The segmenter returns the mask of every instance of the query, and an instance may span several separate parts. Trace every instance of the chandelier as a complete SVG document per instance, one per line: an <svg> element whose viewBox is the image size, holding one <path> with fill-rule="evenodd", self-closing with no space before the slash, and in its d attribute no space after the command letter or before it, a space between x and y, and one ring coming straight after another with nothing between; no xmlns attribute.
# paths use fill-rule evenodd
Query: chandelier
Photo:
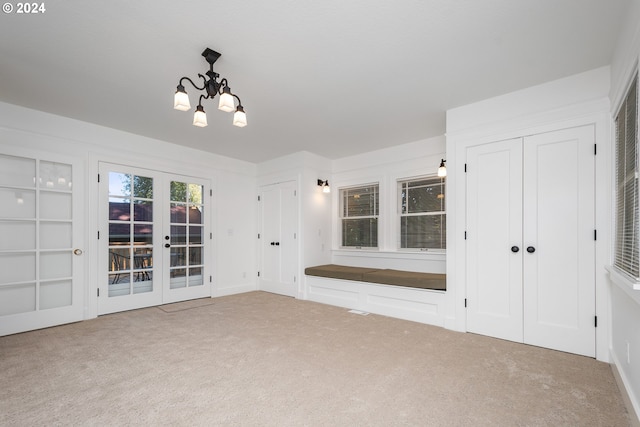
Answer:
<svg viewBox="0 0 640 427"><path fill-rule="evenodd" d="M206 77L201 74L197 74L203 81L202 87L197 86L189 77L182 77L179 82L174 98L174 108L181 111L188 111L191 107L189 98L183 85L183 81L187 80L195 89L206 92L200 95L199 102L194 113L193 126L203 127L207 126L207 121L206 114L202 105L204 99L213 99L216 95L220 95L218 109L227 112L235 111L233 119L233 125L243 127L247 125L246 115L240 99L238 96L232 93L226 77L218 81L219 74L213 71L213 65L221 54L207 47L202 54L202 55L209 64L210 68L206 73ZM237 100L237 108L234 101Z"/></svg>

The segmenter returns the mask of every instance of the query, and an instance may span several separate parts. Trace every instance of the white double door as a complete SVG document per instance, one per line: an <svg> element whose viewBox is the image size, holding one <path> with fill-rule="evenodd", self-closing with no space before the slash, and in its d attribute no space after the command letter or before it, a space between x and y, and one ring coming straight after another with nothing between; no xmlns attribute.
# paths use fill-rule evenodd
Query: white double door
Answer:
<svg viewBox="0 0 640 427"><path fill-rule="evenodd" d="M594 127L586 126L470 147L467 151L467 216L466 233L467 331L505 339L588 356L595 357L595 213L595 198Z"/></svg>
<svg viewBox="0 0 640 427"><path fill-rule="evenodd" d="M259 289L266 291L294 297L297 296L298 290L297 272L298 260L298 241L297 237L298 215L297 186L295 180L282 183L268 185L261 187L259 199L260 215L259 248L261 265L258 278Z"/></svg>
<svg viewBox="0 0 640 427"><path fill-rule="evenodd" d="M99 249L100 281L98 293L98 313L103 314L204 297L211 296L211 275L208 261L211 257L210 208L210 191L208 182L203 179L105 163L100 163Z"/></svg>

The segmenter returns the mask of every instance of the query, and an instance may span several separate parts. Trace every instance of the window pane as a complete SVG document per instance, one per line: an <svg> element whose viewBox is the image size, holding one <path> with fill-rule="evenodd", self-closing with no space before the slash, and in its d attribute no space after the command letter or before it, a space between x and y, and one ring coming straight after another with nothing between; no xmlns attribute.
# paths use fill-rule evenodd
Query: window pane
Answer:
<svg viewBox="0 0 640 427"><path fill-rule="evenodd" d="M153 221L153 202L151 201L136 200L134 203L134 221L151 222Z"/></svg>
<svg viewBox="0 0 640 427"><path fill-rule="evenodd" d="M366 218L362 219L342 219L342 246L357 247L378 247L377 234L378 222L377 218Z"/></svg>
<svg viewBox="0 0 640 427"><path fill-rule="evenodd" d="M615 119L616 137L616 224L615 265L637 279L640 275L639 250L640 239L638 222L639 218L637 144L637 75Z"/></svg>
<svg viewBox="0 0 640 427"><path fill-rule="evenodd" d="M149 224L140 224L142 225L134 224L134 243L137 244L149 244L149 245L153 243L152 237L153 229L153 225Z"/></svg>
<svg viewBox="0 0 640 427"><path fill-rule="evenodd" d="M109 220L129 221L131 216L130 211L130 200L126 199L110 197L109 200Z"/></svg>
<svg viewBox="0 0 640 427"><path fill-rule="evenodd" d="M189 202L193 204L202 204L203 185L192 184L188 184L189 196Z"/></svg>
<svg viewBox="0 0 640 427"><path fill-rule="evenodd" d="M187 202L187 183L172 181L170 186L171 196L171 201L183 202Z"/></svg>
<svg viewBox="0 0 640 427"><path fill-rule="evenodd" d="M401 218L401 248L419 248L442 249L446 248L446 217L443 213L442 215L407 216Z"/></svg>
<svg viewBox="0 0 640 427"><path fill-rule="evenodd" d="M134 188L134 197L152 199L153 197L153 178L144 177L138 176L134 176L134 182L133 180Z"/></svg>
<svg viewBox="0 0 640 427"><path fill-rule="evenodd" d="M109 196L131 196L131 176L127 174L120 173L114 172L109 172Z"/></svg>
<svg viewBox="0 0 640 427"><path fill-rule="evenodd" d="M186 205L182 204L172 203L170 209L171 219L169 220L173 223L186 223Z"/></svg>

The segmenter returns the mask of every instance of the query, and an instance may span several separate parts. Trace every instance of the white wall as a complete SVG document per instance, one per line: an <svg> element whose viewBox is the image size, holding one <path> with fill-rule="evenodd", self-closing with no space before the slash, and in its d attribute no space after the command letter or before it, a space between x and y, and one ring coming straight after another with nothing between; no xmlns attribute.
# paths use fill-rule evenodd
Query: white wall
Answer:
<svg viewBox="0 0 640 427"><path fill-rule="evenodd" d="M612 271L611 293L612 330L611 339L611 360L615 364L637 416L640 416L640 334L637 329L640 324L640 290L632 290L632 283L617 275ZM611 88L610 97L612 101L612 115L615 115L633 77L637 71L638 61L640 57L640 1L634 0L621 31L621 35L613 58L611 70ZM611 159L614 159L614 148L612 143Z"/></svg>
<svg viewBox="0 0 640 427"><path fill-rule="evenodd" d="M446 268L446 254L442 251L412 252L398 250L397 180L401 179L436 174L441 159L445 157L445 137L440 136L335 160L333 164L331 200L332 234L332 263L345 265L394 269L438 273L444 273ZM340 249L339 196L339 188L361 185L369 183L379 183L379 232L378 241L379 247L377 251Z"/></svg>
<svg viewBox="0 0 640 427"><path fill-rule="evenodd" d="M466 315L463 302L466 296L464 272L466 260L464 239L465 225L465 151L468 146L530 135L587 124L595 124L596 140L599 149L596 158L596 227L598 231L598 240L596 244L596 299L598 322L596 333L596 355L599 360L609 361L608 347L611 321L609 309L610 294L605 268L610 258L611 190L611 134L610 106L608 98L610 77L610 68L605 67L447 111L448 201L448 248L447 267L448 289L453 295L448 315L450 328L462 331L466 331Z"/></svg>
<svg viewBox="0 0 640 427"><path fill-rule="evenodd" d="M98 173L98 163L102 161L205 178L211 182L213 190L213 202L212 229L214 240L214 250L209 259L213 266L213 296L255 289L255 254L253 237L255 233L255 211L254 196L256 166L252 164L120 131L0 102L0 152L28 150L38 156L50 154L72 156L82 161L86 192L82 195L86 228L84 240L85 284L86 291L85 318L95 317L97 313L97 299L96 292L98 276L97 241L94 237L98 228L98 186L96 178Z"/></svg>

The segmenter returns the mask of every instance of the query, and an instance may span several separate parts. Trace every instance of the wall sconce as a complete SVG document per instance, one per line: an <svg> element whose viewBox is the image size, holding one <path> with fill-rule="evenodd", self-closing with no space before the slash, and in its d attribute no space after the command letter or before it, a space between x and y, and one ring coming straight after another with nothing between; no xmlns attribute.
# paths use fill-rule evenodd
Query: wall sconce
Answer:
<svg viewBox="0 0 640 427"><path fill-rule="evenodd" d="M183 85L183 81L188 81L196 89L205 93L200 95L199 100L194 116L193 125L200 127L207 127L207 122L206 114L202 105L203 99L212 99L219 94L219 103L218 108L222 111L227 112L231 112L235 110L233 121L233 125L239 127L243 127L247 125L246 114L239 98L236 94L232 93L225 77L218 82L219 74L213 71L213 65L221 54L208 48L201 54L209 64L209 71L205 73L208 78L201 74L197 74L203 81L202 87L197 86L189 77L182 77L179 81L174 97L174 108L181 111L188 111L191 107L189 98ZM237 100L237 108L235 105L235 100Z"/></svg>
<svg viewBox="0 0 640 427"><path fill-rule="evenodd" d="M446 166L445 167L446 160L442 159L441 158L441 162L437 172L437 176L440 177L446 177L447 173Z"/></svg>
<svg viewBox="0 0 640 427"><path fill-rule="evenodd" d="M330 193L330 188L328 180L324 180L318 179L317 181L317 185L321 187L322 187L323 194L324 193Z"/></svg>

